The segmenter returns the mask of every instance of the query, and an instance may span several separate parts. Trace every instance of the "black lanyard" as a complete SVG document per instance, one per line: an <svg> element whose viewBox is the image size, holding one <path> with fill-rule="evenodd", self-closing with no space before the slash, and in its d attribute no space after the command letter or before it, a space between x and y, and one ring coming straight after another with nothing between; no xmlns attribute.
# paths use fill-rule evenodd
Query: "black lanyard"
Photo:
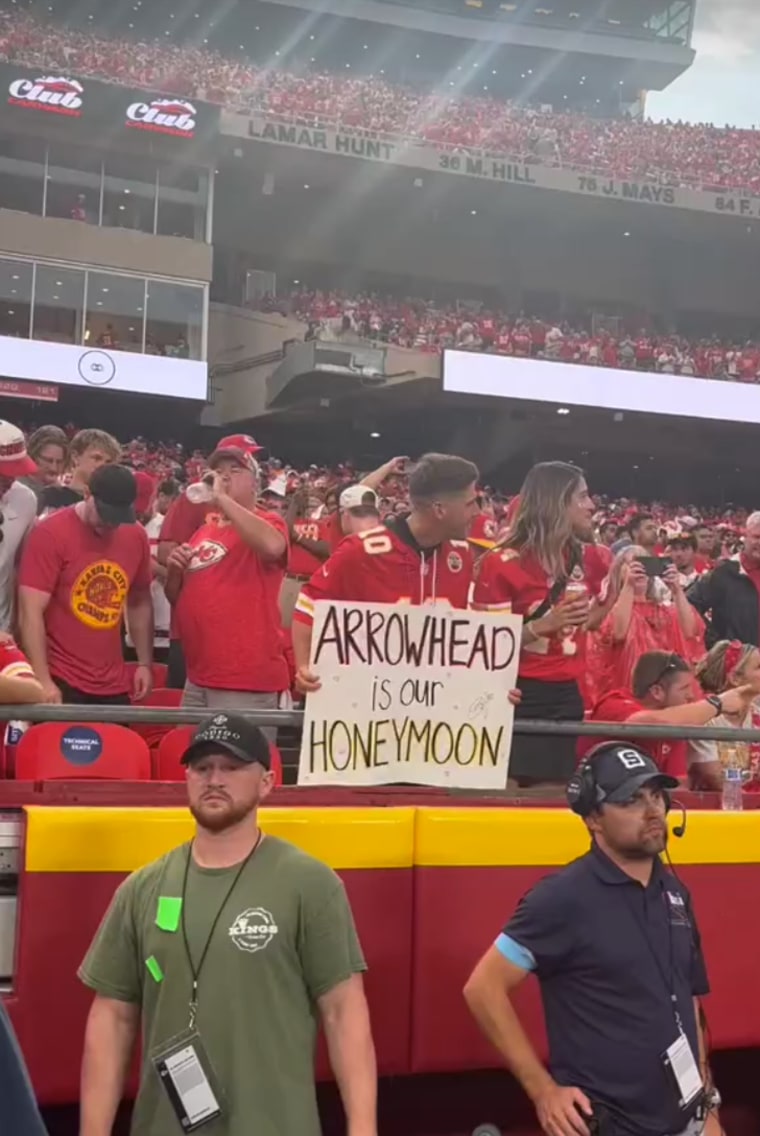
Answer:
<svg viewBox="0 0 760 1136"><path fill-rule="evenodd" d="M676 1027L680 1034L686 1034L678 1007L678 1000L675 991L675 964L673 934L670 915L664 882L660 880L659 887L659 899L665 910L665 914L668 924L669 946L669 978L657 952L651 941L645 920L638 909L637 901L631 904L630 910L651 954L669 996L675 1020ZM644 894L646 903L646 888Z"/></svg>
<svg viewBox="0 0 760 1136"><path fill-rule="evenodd" d="M189 1005L190 1017L188 1029L192 1030L195 1025L198 1004L197 999L198 984L201 971L212 939L221 915L229 900L244 870L256 852L262 839L263 833L259 830L255 844L249 853L240 865L226 893L214 919L196 968L193 962L187 934L185 914L187 885L192 854L193 841L190 845L183 878L181 913L181 923L183 939L188 963L192 977L192 991Z"/></svg>

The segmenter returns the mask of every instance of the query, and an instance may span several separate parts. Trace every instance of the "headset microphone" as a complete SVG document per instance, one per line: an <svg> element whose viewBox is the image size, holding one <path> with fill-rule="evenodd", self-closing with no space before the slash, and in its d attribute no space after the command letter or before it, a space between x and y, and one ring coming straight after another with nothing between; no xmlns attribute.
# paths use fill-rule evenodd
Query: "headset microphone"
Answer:
<svg viewBox="0 0 760 1136"><path fill-rule="evenodd" d="M678 808L681 813L681 822L673 827L672 832L673 836L677 838L681 838L685 835L687 823L687 815L685 807L679 802L673 802L672 807Z"/></svg>

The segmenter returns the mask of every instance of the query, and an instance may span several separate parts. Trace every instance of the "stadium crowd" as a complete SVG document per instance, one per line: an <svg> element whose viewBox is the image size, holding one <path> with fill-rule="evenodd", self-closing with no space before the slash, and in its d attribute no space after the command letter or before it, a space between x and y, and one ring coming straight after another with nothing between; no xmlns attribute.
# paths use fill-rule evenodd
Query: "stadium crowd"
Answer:
<svg viewBox="0 0 760 1136"><path fill-rule="evenodd" d="M564 362L747 382L760 380L760 343L752 338L740 343L713 336L696 340L674 333L662 334L643 327L632 331L619 328L619 319L595 330L565 321L551 321L523 315L514 316L472 304L438 305L415 298L399 298L368 293L348 294L344 292L300 289L282 298L264 296L254 306L263 311L290 311L307 325L306 338L339 339L353 336L432 353L453 347L523 357L539 357Z"/></svg>
<svg viewBox="0 0 760 1136"><path fill-rule="evenodd" d="M0 701L19 702L17 678L28 679L28 701L124 704L151 696L153 661L168 663L170 685L183 690L183 705L217 710L237 706L272 708L318 687L308 661L314 599L427 602L432 595L459 607L514 611L525 616L517 712L537 717L618 721L678 707L662 721L699 725L705 712L698 682L708 694L708 706L730 724L759 717L760 673L760 514L733 507L717 510L591 497L581 471L562 463L545 463L533 469L519 493L511 496L481 483L476 467L462 458L430 454L415 464L396 457L367 475L348 464L299 470L266 454L247 434L223 438L210 454L138 438L123 445L103 430L39 426L29 437L6 421L0 424L0 480L3 540L0 546ZM658 743L652 754L668 771L703 788L719 788L723 757L741 761L750 786L760 785L760 753L709 746L698 752ZM573 766L558 746L536 748L536 740L520 736L513 771L519 783L562 780ZM727 702L713 696L739 689Z"/></svg>
<svg viewBox="0 0 760 1136"><path fill-rule="evenodd" d="M121 40L36 21L29 13L7 10L0 14L0 59L48 71L64 70L73 74L222 104L232 109L276 115L307 125L395 137L417 143L495 154L533 163L549 163L609 177L645 179L665 186L692 186L706 189L760 191L760 132L700 125L595 118L578 112L519 105L483 95L471 96L443 91L427 92L386 82L381 76L355 76L308 72L293 74L240 59L227 58L203 46Z"/></svg>

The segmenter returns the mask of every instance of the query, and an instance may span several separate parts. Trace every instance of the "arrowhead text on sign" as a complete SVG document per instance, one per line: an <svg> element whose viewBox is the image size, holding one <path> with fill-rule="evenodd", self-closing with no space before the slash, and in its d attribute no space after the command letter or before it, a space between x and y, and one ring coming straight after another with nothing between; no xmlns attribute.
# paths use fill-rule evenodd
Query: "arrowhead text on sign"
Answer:
<svg viewBox="0 0 760 1136"><path fill-rule="evenodd" d="M364 786L402 782L426 785L486 789L506 786L513 719L508 693L516 684L522 618L460 611L448 607L324 602L315 604L311 662L322 683L321 690L307 698L299 770L299 784L333 784Z"/></svg>

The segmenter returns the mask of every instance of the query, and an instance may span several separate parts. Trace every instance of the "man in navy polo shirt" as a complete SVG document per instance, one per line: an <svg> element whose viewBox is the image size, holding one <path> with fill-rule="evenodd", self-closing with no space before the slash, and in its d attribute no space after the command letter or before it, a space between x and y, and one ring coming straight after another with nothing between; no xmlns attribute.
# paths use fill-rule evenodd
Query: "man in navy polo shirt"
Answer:
<svg viewBox="0 0 760 1136"><path fill-rule="evenodd" d="M709 991L699 936L686 887L660 862L667 840L668 789L678 788L677 780L660 772L650 757L633 746L612 742L596 747L567 786L570 808L584 819L593 841L589 852L527 892L499 937L478 963L465 988L465 998L478 1023L532 1099L545 1136L719 1136L721 1130L716 1111L721 1099L712 1087L705 1057L697 998ZM542 994L550 1052L548 1071L539 1059L512 1006L512 993L531 971L537 975Z"/></svg>

